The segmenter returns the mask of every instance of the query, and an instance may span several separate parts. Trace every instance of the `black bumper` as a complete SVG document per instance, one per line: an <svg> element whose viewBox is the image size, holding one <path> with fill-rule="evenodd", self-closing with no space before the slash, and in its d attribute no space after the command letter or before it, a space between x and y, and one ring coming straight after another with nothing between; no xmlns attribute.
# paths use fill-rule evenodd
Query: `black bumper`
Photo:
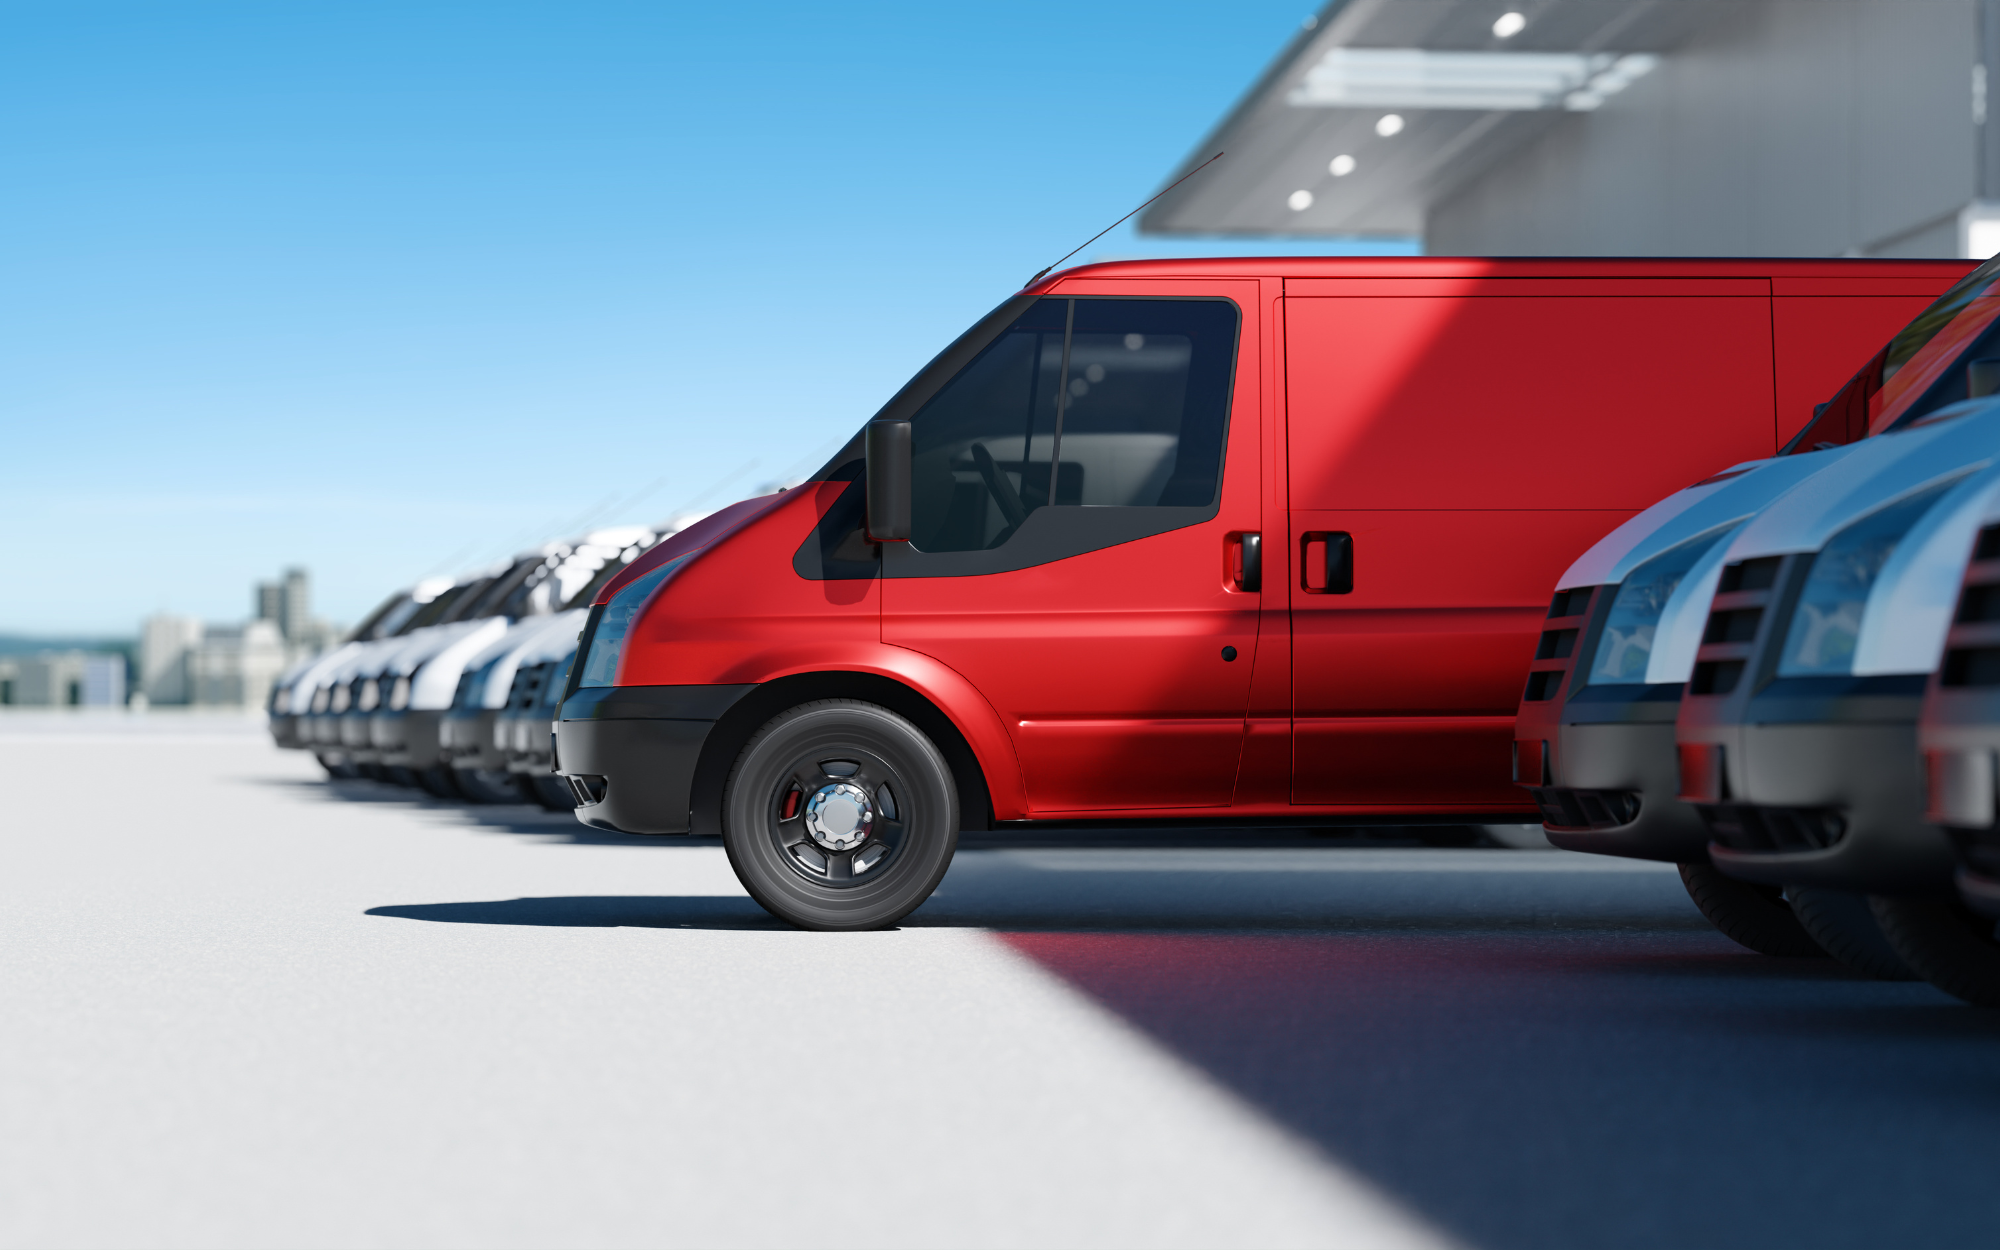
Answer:
<svg viewBox="0 0 2000 1250"><path fill-rule="evenodd" d="M591 827L636 834L684 834L690 831L693 781L703 746L714 724L754 685L587 687L563 702L556 723L556 771L570 779L580 801L575 815Z"/></svg>
<svg viewBox="0 0 2000 1250"><path fill-rule="evenodd" d="M1924 803L1914 719L1900 724L1772 724L1739 726L1724 747L1737 757L1727 762L1734 790L1746 798L1700 805L1715 840L1710 849L1713 863L1731 876L1767 884L1804 885L1887 894L1930 894L1950 891L1955 865L1948 835L1923 819Z"/></svg>
<svg viewBox="0 0 2000 1250"><path fill-rule="evenodd" d="M1563 849L1670 862L1705 862L1710 836L1697 811L1676 799L1678 785L1673 724L1611 724L1561 725L1561 765L1560 786L1536 789L1536 798L1544 809L1546 833L1552 843Z"/></svg>

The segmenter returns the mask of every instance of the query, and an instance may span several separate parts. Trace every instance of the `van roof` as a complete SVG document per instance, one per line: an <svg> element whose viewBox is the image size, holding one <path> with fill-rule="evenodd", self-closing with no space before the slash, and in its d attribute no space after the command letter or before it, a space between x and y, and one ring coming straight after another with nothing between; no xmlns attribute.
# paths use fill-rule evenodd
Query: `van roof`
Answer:
<svg viewBox="0 0 2000 1250"><path fill-rule="evenodd" d="M1035 286L1040 290L1076 278L1273 277L1292 279L1359 278L1765 278L1775 282L1774 294L1835 294L1841 285L1858 281L1856 293L1888 294L1882 286L1900 280L1920 279L1928 293L1939 282L1970 271L1979 261L1968 260L1780 258L1362 257L1259 257L1175 258L1098 262L1053 272Z"/></svg>

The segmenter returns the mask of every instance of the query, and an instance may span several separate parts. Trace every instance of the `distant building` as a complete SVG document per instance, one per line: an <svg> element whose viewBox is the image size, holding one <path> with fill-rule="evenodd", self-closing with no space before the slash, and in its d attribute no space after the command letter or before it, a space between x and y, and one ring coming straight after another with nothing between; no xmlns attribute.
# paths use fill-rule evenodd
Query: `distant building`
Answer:
<svg viewBox="0 0 2000 1250"><path fill-rule="evenodd" d="M190 702L186 657L190 650L200 644L204 634L204 624L197 618L161 613L146 618L141 627L137 686L150 703L170 705Z"/></svg>
<svg viewBox="0 0 2000 1250"><path fill-rule="evenodd" d="M162 613L147 618L141 628L139 688L153 705L260 706L267 700L272 683L293 660L325 650L338 642L338 630L325 620L311 616L309 574L297 567L286 570L281 580L256 584L253 599L255 618L244 625L207 625L195 618Z"/></svg>
<svg viewBox="0 0 2000 1250"><path fill-rule="evenodd" d="M208 627L199 642L185 653L187 703L198 706L262 706L268 699L272 685L290 662L290 655L277 625L269 620L254 620L237 627Z"/></svg>
<svg viewBox="0 0 2000 1250"><path fill-rule="evenodd" d="M76 651L48 652L0 661L0 704L23 706L64 706L103 707L124 706L126 690L126 660L123 655Z"/></svg>
<svg viewBox="0 0 2000 1250"><path fill-rule="evenodd" d="M1140 217L1142 233L1270 236L1419 235L1430 254L1982 257L2000 252L2000 103L1989 99L1989 68L2000 66L2000 4L1992 0L1674 0L1333 0L1308 22L1182 166L1182 172L1226 149L1227 159L1163 197Z"/></svg>

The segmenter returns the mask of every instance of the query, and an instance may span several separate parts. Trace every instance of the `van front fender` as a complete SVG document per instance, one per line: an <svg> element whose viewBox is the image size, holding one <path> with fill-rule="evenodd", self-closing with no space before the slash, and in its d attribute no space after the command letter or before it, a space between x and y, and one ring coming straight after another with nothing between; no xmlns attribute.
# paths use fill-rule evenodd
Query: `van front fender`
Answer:
<svg viewBox="0 0 2000 1250"><path fill-rule="evenodd" d="M922 652L880 643L856 642L827 646L773 648L745 656L715 675L717 681L729 684L754 684L773 695L796 689L802 698L841 697L842 676L862 676L886 679L910 690L937 710L961 736L981 772L996 820L1018 820L1026 817L1025 786L1013 738L995 708L975 686L955 670ZM859 688L848 697L866 697ZM767 715L775 715L783 707L772 707Z"/></svg>

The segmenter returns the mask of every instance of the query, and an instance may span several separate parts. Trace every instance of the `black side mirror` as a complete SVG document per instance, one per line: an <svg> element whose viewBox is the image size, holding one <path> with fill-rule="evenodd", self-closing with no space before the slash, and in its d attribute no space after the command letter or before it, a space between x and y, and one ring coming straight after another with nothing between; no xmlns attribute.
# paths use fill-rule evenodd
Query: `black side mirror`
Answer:
<svg viewBox="0 0 2000 1250"><path fill-rule="evenodd" d="M911 538L912 489L912 445L910 420L871 420L865 433L866 483L866 528L869 539L876 542L907 541Z"/></svg>
<svg viewBox="0 0 2000 1250"><path fill-rule="evenodd" d="M1972 360L1967 366L1967 376L1968 398L1982 398L2000 391L2000 359L1989 359Z"/></svg>

